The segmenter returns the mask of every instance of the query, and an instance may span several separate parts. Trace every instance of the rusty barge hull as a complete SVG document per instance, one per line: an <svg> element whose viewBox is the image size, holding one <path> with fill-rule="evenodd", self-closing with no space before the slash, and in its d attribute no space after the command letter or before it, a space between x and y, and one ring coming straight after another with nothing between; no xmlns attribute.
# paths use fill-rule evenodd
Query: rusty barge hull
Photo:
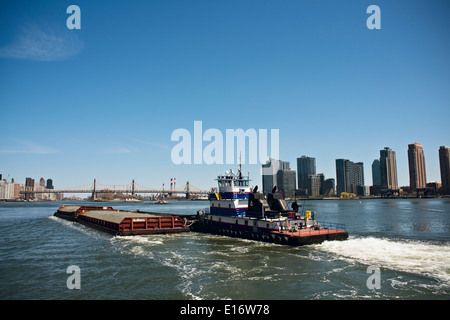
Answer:
<svg viewBox="0 0 450 320"><path fill-rule="evenodd" d="M55 213L54 216L70 221L76 222L111 234L124 236L135 235L168 234L184 232L189 232L190 228L186 224L187 220L177 215L165 213L159 213L136 211L128 211L116 210L111 207L83 206L66 206L62 205Z"/></svg>

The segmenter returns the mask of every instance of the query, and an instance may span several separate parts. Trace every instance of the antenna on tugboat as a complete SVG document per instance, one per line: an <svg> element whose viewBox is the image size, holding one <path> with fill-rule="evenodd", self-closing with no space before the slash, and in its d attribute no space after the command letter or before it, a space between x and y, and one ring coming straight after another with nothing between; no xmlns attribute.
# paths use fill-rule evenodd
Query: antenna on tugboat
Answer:
<svg viewBox="0 0 450 320"><path fill-rule="evenodd" d="M242 179L242 175L241 162L241 153L240 151L239 162L239 174L238 178L241 179Z"/></svg>

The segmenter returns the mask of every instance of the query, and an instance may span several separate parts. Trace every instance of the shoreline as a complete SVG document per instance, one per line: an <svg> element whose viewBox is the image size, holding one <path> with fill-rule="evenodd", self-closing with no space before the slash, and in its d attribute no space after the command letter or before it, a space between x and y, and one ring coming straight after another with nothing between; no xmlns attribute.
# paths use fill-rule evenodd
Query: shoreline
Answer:
<svg viewBox="0 0 450 320"><path fill-rule="evenodd" d="M438 196L430 196L416 197L408 196L386 197L356 197L350 198L328 197L315 197L305 198L307 197L292 199L294 198L290 198L286 199L287 201L304 200L357 200L370 200L375 199L373 200L380 199L450 199L450 195L442 195Z"/></svg>
<svg viewBox="0 0 450 320"><path fill-rule="evenodd" d="M450 195L442 195L438 196L416 197L357 197L351 198L325 197L298 198L295 199L287 198L286 201L290 201L321 200L327 201L336 200L348 201L357 200L384 200L389 199L398 200L411 199L409 200L422 199L426 200L433 199L450 199ZM94 201L82 199L74 199L52 200L38 200L28 201L16 199L1 199L0 203L42 203L79 201L90 202L120 203L137 204L155 204L155 200L129 201L118 201L108 200L100 201L98 200ZM172 203L184 201L210 201L207 199L168 199L169 204Z"/></svg>

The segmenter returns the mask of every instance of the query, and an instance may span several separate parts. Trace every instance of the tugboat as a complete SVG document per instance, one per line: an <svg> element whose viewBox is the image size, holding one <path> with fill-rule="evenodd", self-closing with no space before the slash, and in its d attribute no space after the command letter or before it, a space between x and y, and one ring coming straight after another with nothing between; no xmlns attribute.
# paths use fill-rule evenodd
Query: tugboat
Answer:
<svg viewBox="0 0 450 320"><path fill-rule="evenodd" d="M264 194L258 191L258 185L251 189L249 185L249 176L243 176L240 164L237 174L231 170L217 177L218 188L213 188L209 196L210 208L198 211L196 221L191 227L191 231L203 232L247 239L296 246L321 243L326 240L344 240L348 238L348 233L343 224L320 223L315 220L315 213L310 211L298 212L300 206L294 201L290 209L281 193L274 187L271 193L267 193L267 199Z"/></svg>

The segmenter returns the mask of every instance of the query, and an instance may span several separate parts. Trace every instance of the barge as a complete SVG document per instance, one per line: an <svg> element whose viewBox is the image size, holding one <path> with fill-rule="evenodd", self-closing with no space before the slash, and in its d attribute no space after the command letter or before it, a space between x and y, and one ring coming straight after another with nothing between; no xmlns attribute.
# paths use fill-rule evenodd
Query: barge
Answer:
<svg viewBox="0 0 450 320"><path fill-rule="evenodd" d="M172 233L189 232L189 220L173 214L167 213L158 213L138 211L130 211L116 210L111 207L103 206L75 206L71 205L67 206L63 205L54 213L54 216L71 221L76 222L103 231L116 235L120 235L124 236L133 235L166 234Z"/></svg>
<svg viewBox="0 0 450 320"><path fill-rule="evenodd" d="M244 177L241 172L241 166L236 174L231 170L224 175L219 175L217 179L218 188L213 189L209 196L210 202L210 208L198 211L196 220L191 227L192 231L209 233L261 241L297 246L322 243L327 240L344 240L348 238L348 234L343 224L319 222L315 220L315 212L309 211L298 212L299 206L296 201L292 205L292 209L290 209L281 193L274 188L266 197L263 193L259 192L257 186L252 190L249 186L249 177Z"/></svg>

